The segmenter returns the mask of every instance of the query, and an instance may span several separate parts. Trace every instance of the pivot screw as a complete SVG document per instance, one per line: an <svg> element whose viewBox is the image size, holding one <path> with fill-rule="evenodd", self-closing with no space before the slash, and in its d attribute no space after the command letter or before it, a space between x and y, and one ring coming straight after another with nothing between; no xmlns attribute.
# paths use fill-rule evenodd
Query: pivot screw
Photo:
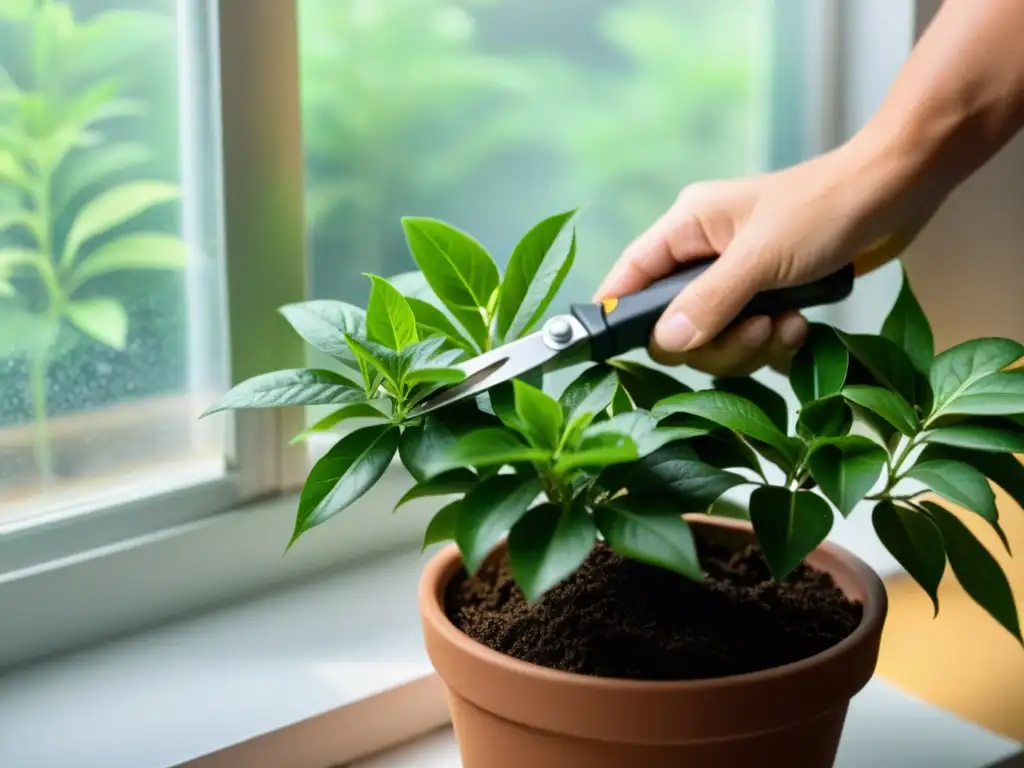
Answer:
<svg viewBox="0 0 1024 768"><path fill-rule="evenodd" d="M572 340L573 334L573 329L569 322L563 319L558 318L554 318L550 323L547 330L550 339L559 344L563 344Z"/></svg>

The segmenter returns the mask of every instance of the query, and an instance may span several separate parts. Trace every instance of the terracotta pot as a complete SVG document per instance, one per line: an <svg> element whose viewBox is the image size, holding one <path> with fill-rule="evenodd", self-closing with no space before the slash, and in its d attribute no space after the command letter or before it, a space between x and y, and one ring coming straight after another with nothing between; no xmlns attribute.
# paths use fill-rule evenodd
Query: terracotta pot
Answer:
<svg viewBox="0 0 1024 768"><path fill-rule="evenodd" d="M778 768L826 768L833 764L849 701L872 678L888 603L882 581L863 561L838 546L826 542L806 559L811 566L828 572L847 596L864 604L862 622L846 640L811 658L765 671L703 681L655 682L590 677L548 669L509 657L469 638L448 620L443 610L444 590L461 568L461 558L454 544L440 553L427 565L420 584L419 599L427 651L447 690L463 768ZM705 537L738 548L753 540L751 529L746 523L702 516L687 518Z"/></svg>

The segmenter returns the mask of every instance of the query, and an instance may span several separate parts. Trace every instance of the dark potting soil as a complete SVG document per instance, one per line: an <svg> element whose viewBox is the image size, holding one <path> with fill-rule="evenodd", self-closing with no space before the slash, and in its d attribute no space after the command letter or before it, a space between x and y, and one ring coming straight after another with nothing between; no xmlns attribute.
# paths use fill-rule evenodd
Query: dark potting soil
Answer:
<svg viewBox="0 0 1024 768"><path fill-rule="evenodd" d="M596 676L653 680L687 680L712 678L768 669L815 655L848 637L860 622L863 606L847 599L828 575L802 564L778 585L772 582L761 552L753 547L737 554L723 547L704 544L699 550L707 579L702 583L624 558L602 545L597 546L575 574L531 605L515 584L507 558L486 564L473 580L463 573L449 584L445 609L450 620L466 634L493 649L522 660L555 669Z"/></svg>

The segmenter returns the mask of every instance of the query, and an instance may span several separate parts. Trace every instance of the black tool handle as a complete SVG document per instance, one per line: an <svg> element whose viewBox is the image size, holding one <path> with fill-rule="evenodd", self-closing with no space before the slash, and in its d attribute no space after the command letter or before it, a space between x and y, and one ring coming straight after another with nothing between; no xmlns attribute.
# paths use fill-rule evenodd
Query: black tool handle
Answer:
<svg viewBox="0 0 1024 768"><path fill-rule="evenodd" d="M637 293L599 303L577 304L571 306L571 312L583 325L591 336L591 353L594 360L599 362L635 349L648 346L654 326L671 301L689 284L703 273L713 261L713 258L687 263L683 269ZM805 285L771 290L758 294L739 314L733 322L759 315L775 316L785 312L839 302L850 295L854 280L854 267L850 265L827 277Z"/></svg>

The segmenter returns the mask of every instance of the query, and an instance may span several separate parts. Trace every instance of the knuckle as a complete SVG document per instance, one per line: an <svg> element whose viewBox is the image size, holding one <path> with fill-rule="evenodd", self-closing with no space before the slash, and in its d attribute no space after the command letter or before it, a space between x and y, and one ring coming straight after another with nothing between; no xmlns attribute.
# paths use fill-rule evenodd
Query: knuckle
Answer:
<svg viewBox="0 0 1024 768"><path fill-rule="evenodd" d="M714 182L698 181L686 185L678 194L676 200L676 205L680 207L688 207L697 205L711 197L714 186Z"/></svg>

